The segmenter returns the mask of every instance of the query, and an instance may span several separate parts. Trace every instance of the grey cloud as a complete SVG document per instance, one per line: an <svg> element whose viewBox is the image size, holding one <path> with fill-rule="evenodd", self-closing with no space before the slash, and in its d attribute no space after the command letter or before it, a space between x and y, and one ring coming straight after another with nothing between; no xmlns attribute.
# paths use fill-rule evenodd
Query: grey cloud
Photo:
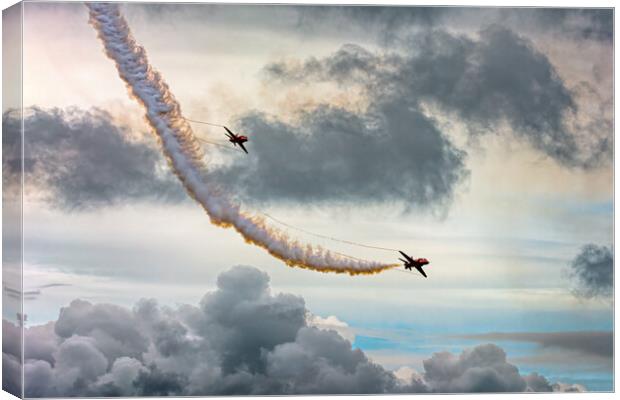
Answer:
<svg viewBox="0 0 620 400"><path fill-rule="evenodd" d="M292 124L257 112L247 114L238 120L239 130L252 133L250 156L213 172L214 177L229 185L247 200L281 202L340 202L353 201L360 203L399 201L409 207L445 211L468 173L465 163L466 153L454 145L435 120L425 114L425 104L435 104L451 116L465 122L471 137L500 132L507 122L513 135L564 166L587 168L598 166L610 161L611 147L609 121L595 121L576 133L568 121L578 110L574 92L565 85L546 56L535 49L531 42L507 29L493 26L481 31L478 39L439 30L425 31L409 37L405 53L375 53L355 45L346 45L330 56L321 59L311 58L301 62L282 61L265 65L264 72L268 80L289 85L307 85L313 82L335 82L343 87L362 86L370 103L366 112L357 113L325 104L299 111L298 122Z"/></svg>
<svg viewBox="0 0 620 400"><path fill-rule="evenodd" d="M587 392L586 388L582 385L573 383L574 384L569 384L558 382L552 384L543 376L535 372L534 372L524 377L527 384L527 391L536 392Z"/></svg>
<svg viewBox="0 0 620 400"><path fill-rule="evenodd" d="M613 9L575 8L553 8L465 7L416 7L338 6L340 7L310 7L300 8L300 26L307 31L315 31L338 24L359 27L375 31L384 42L391 43L404 33L416 30L450 26L469 29L476 29L487 24L500 24L522 32L541 34L552 34L577 40L589 40L611 42L613 38Z"/></svg>
<svg viewBox="0 0 620 400"><path fill-rule="evenodd" d="M138 327L134 322L134 317L132 313L124 308L108 304L94 304L81 300L73 300L69 306L61 309L59 317L55 324L55 333L61 338L68 339L75 336L82 336L95 339L94 345L110 361L122 356L137 357L146 350L146 339L142 335Z"/></svg>
<svg viewBox="0 0 620 400"><path fill-rule="evenodd" d="M163 373L152 365L151 368L145 371L141 371L136 379L132 383L135 388L137 395L142 396L177 396L185 394L184 390L187 386L187 378L179 374L172 372ZM127 395L121 391L120 385L116 385L111 381L112 388L118 392L118 396Z"/></svg>
<svg viewBox="0 0 620 400"><path fill-rule="evenodd" d="M450 204L457 186L469 175L464 166L465 153L455 147L427 116L394 98L376 104L371 112L360 115L338 108L326 106L303 115L303 128L272 120L259 113L247 115L240 123L254 134L251 156L243 159L244 166L233 164L213 170L213 176L247 200L259 202L265 201L288 202L298 201L311 202L331 201L342 203L351 201L374 202L402 200L410 207L430 208L442 211ZM30 188L49 192L47 198L53 205L65 210L90 209L132 201L181 201L187 198L183 189L171 174L157 150L144 143L130 140L125 128L112 125L109 116L102 111L60 110L46 111L34 108L25 120L27 139L25 168ZM332 69L346 71L352 62L348 57L359 50L352 47L334 62ZM7 129L19 130L18 120L5 115ZM368 59L361 53L354 65L360 70ZM20 143L14 140L4 143L3 149L8 152ZM5 171L18 168L5 163Z"/></svg>
<svg viewBox="0 0 620 400"><path fill-rule="evenodd" d="M62 309L58 321L25 329L26 349L24 372L26 381L25 392L27 397L104 396L156 396L173 395L394 393L493 391L535 391L574 390L574 386L559 384L554 386L540 375L521 376L516 366L508 363L503 349L491 344L475 347L460 354L437 353L424 362L425 374L415 374L408 383L369 359L360 349L353 349L350 342L334 331L309 326L306 319L308 312L302 298L288 294L271 294L268 275L252 267L235 267L219 276L216 290L207 293L198 305L161 306L154 300L140 300L132 310L107 304L92 304L78 299ZM11 386L19 376L19 356L4 352L5 387ZM20 328L4 320L5 341L18 338Z"/></svg>
<svg viewBox="0 0 620 400"><path fill-rule="evenodd" d="M322 81L335 81L346 89L352 84L364 87L370 103L367 111L358 113L325 104L299 112L298 123L289 123L258 112L247 113L238 119L237 128L252 135L250 155L213 170L212 176L246 201L285 203L391 203L441 213L447 211L461 185L468 178L465 149L457 147L422 106L433 102L451 116L465 122L472 137L499 131L507 121L514 135L564 165L574 167L596 167L609 161L611 153L610 121L598 118L581 126L578 134L567 126L567 115L579 112L575 97L578 93L596 97L591 87L584 83L573 89L567 88L547 58L527 40L506 29L493 26L482 31L477 39L440 30L424 31L407 39L405 53L375 53L355 45L346 45L332 55L322 59L311 58L296 66L285 62L268 64L265 69L268 78L289 84ZM65 209L86 209L138 200L181 201L188 196L168 169L158 151L145 143L129 140L126 128L113 126L103 111L51 110L32 109L27 117L26 170L31 184L48 190L51 203ZM3 122L7 131L19 130L18 120L5 113ZM19 145L15 139L3 139L6 154ZM17 169L7 157L5 171Z"/></svg>
<svg viewBox="0 0 620 400"><path fill-rule="evenodd" d="M3 284L3 290L4 294L11 298L19 300L34 300L43 294L43 290L56 287L70 286L70 284L58 283L52 283L45 285L39 286L35 289L31 289L23 291L9 286L7 284Z"/></svg>
<svg viewBox="0 0 620 400"><path fill-rule="evenodd" d="M108 373L98 378L97 386L101 387L106 395L115 395L112 393L118 393L117 396L122 394L129 395L137 394L136 387L134 384L139 376L146 371L146 369L139 360L129 357L120 357L114 361ZM105 393L107 392L112 392L109 394Z"/></svg>
<svg viewBox="0 0 620 400"><path fill-rule="evenodd" d="M343 109L324 105L303 113L299 124L291 125L258 113L247 115L238 122L243 131L252 132L251 154L243 160L243 166L238 162L213 172L216 178L234 187L234 191L253 201L292 202L351 202L372 203L401 201L408 207L444 211L453 199L454 193L469 173L465 167L465 152L459 149L437 127L435 122L410 105L406 99L378 99L367 113L357 114Z"/></svg>
<svg viewBox="0 0 620 400"><path fill-rule="evenodd" d="M435 354L430 359L423 361L425 371L424 378L431 388L439 392L518 392L526 390L527 384L525 380L519 373L518 368L507 362L505 352L497 346L492 344L485 344L463 352L460 356L445 352Z"/></svg>
<svg viewBox="0 0 620 400"><path fill-rule="evenodd" d="M498 341L515 341L536 343L545 348L553 348L563 350L577 351L585 355L589 355L607 358L613 358L613 331L571 331L569 332L526 332L504 333L492 333L468 335L463 335L458 337L469 339L489 340Z"/></svg>
<svg viewBox="0 0 620 400"><path fill-rule="evenodd" d="M356 82L365 83L382 72L381 67L387 67L390 60L383 60L361 46L353 44L345 44L328 58L322 59L311 57L300 64L293 67L282 62L276 62L268 64L264 67L264 72L267 78L274 78L289 83L302 82L309 78L313 80L326 81L333 80L339 82Z"/></svg>
<svg viewBox="0 0 620 400"><path fill-rule="evenodd" d="M170 174L164 161L157 149L143 142L131 139L126 127L119 127L112 124L110 116L97 108L89 111L74 109L61 110L57 109L47 110L32 107L26 114L24 120L24 167L27 190L39 189L49 192L47 200L61 209L90 209L102 206L115 205L131 200L178 201L185 199L185 193L174 177ZM20 120L12 114L4 113L3 118L3 154L12 154L19 144ZM20 165L3 156L4 176L18 173Z"/></svg>
<svg viewBox="0 0 620 400"><path fill-rule="evenodd" d="M15 289L4 284L3 285L3 290L4 294L12 298L17 299L21 299L22 295L22 291L17 289Z"/></svg>
<svg viewBox="0 0 620 400"><path fill-rule="evenodd" d="M41 289L51 288L56 287L61 287L72 286L71 284L65 283L49 283L51 284L47 284L39 286L37 286Z"/></svg>
<svg viewBox="0 0 620 400"><path fill-rule="evenodd" d="M94 382L107 371L108 365L108 361L104 355L96 346L96 339L92 337L77 336L73 336L68 338L60 344L55 354L54 377L54 382L59 393L71 393L72 390L79 390L87 387ZM27 384L24 389L28 389Z"/></svg>
<svg viewBox="0 0 620 400"><path fill-rule="evenodd" d="M545 377L535 372L523 377L516 366L508 362L504 350L497 345L489 343L477 346L471 349L463 351L459 356L446 352L436 353L429 359L423 361L425 371L424 380L430 389L435 392L453 393L458 392L558 392L586 391L583 386L560 383L550 384Z"/></svg>
<svg viewBox="0 0 620 400"><path fill-rule="evenodd" d="M295 392L302 393L332 393L336 394L357 393L386 393L402 391L397 384L395 376L378 365L369 361L362 351L358 349L352 350L350 343L333 331L323 331L309 327L303 327L298 332L294 342L278 345L273 352L268 355L268 375L282 382L286 382L296 388Z"/></svg>
<svg viewBox="0 0 620 400"><path fill-rule="evenodd" d="M369 97L377 104L397 101L405 104L408 110L419 109L423 103L429 102L465 121L472 136L499 131L503 123L508 123L514 135L563 165L587 168L597 166L610 160L611 152L611 124L604 118L579 127L579 132L569 125L568 119L579 111L575 98L577 91L588 91L582 85L574 89L568 88L546 56L538 51L530 41L508 29L494 25L480 31L478 39L452 34L440 29L425 31L412 35L405 41L404 54L372 54L360 47L349 45L321 60L314 59L295 65L285 62L273 63L266 66L264 70L270 79L283 82L334 81L347 85L360 83L366 87Z"/></svg>
<svg viewBox="0 0 620 400"><path fill-rule="evenodd" d="M574 39L581 40L594 40L608 42L613 41L614 26L613 19L613 8L582 8L578 9L546 8L524 8L519 10L514 10L507 9L501 10L501 14L504 19L517 24L531 22L527 25L533 24L538 31L554 31L560 34L564 34Z"/></svg>
<svg viewBox="0 0 620 400"><path fill-rule="evenodd" d="M378 6L330 6L260 5L180 4L150 4L127 4L124 8L128 15L143 14L153 22L175 24L180 18L187 23L221 23L230 26L242 26L247 29L268 29L289 34L302 34L327 37L336 36L343 31L369 33L386 43L391 43L404 33L422 29L445 26L469 29L476 29L487 24L500 24L522 32L557 35L575 40L588 40L611 42L613 38L613 8L537 8L481 7Z"/></svg>
<svg viewBox="0 0 620 400"><path fill-rule="evenodd" d="M587 244L581 248L580 252L571 262L568 269L568 274L574 285L573 292L577 297L586 298L609 298L613 293L613 270L614 262L612 250L609 247L592 244Z"/></svg>
<svg viewBox="0 0 620 400"><path fill-rule="evenodd" d="M8 356L12 356L17 359L21 359L22 340L20 328L14 324L4 319L3 318L2 329L2 351Z"/></svg>
<svg viewBox="0 0 620 400"><path fill-rule="evenodd" d="M390 27L397 28L405 24L410 26L417 24L426 26L431 25L440 21L442 16L461 13L465 8L439 7L405 7L383 6L318 6L316 7L300 7L299 11L301 15L301 24L308 26L327 20L333 22L330 17L340 18L344 17L367 27L370 25L378 25L384 29Z"/></svg>
<svg viewBox="0 0 620 400"><path fill-rule="evenodd" d="M49 323L28 328L24 332L24 358L29 359L46 361L50 364L54 364L55 360L54 352L56 351L59 341L54 332L54 323L50 322Z"/></svg>
<svg viewBox="0 0 620 400"><path fill-rule="evenodd" d="M7 392L21 398L22 387L21 364L20 359L13 356L3 351L2 356L2 389Z"/></svg>
<svg viewBox="0 0 620 400"><path fill-rule="evenodd" d="M586 392L586 388L582 385L578 384L568 384L560 382L558 382L551 385L554 392L567 392L571 393L580 392Z"/></svg>
<svg viewBox="0 0 620 400"><path fill-rule="evenodd" d="M54 378L54 372L52 367L49 362L41 360L28 361L24 366L24 376L29 376L29 385L28 392L30 397L42 397L49 396L47 389L52 383Z"/></svg>
<svg viewBox="0 0 620 400"><path fill-rule="evenodd" d="M553 387L545 377L535 372L524 377L528 390L534 392L547 392L554 391Z"/></svg>

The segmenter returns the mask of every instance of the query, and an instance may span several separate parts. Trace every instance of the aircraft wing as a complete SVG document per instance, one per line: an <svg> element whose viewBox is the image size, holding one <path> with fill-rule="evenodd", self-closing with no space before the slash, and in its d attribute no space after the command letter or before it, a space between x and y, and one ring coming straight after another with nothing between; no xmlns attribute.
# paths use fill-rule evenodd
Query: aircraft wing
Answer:
<svg viewBox="0 0 620 400"><path fill-rule="evenodd" d="M415 265L414 266L417 270L419 272L426 278L427 278L427 276L425 272L424 271L421 266Z"/></svg>
<svg viewBox="0 0 620 400"><path fill-rule="evenodd" d="M227 127L224 126L223 128L225 129L228 134L228 136L232 138L236 137L234 133L230 131Z"/></svg>
<svg viewBox="0 0 620 400"><path fill-rule="evenodd" d="M244 147L243 143L237 143L243 150L246 154L249 154L245 147Z"/></svg>
<svg viewBox="0 0 620 400"><path fill-rule="evenodd" d="M414 261L412 258L403 252L402 251L398 251L411 263L415 262Z"/></svg>

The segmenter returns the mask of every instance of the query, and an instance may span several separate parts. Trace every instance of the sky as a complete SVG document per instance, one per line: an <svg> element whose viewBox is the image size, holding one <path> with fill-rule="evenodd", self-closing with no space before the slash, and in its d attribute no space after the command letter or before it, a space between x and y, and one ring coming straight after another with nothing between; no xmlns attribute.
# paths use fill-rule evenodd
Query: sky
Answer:
<svg viewBox="0 0 620 400"><path fill-rule="evenodd" d="M289 267L259 248L246 244L236 232L213 225L172 174L139 104L131 98L112 61L106 57L83 3L25 3L23 40L24 166L24 308L34 347L47 343L28 369L49 384L31 388L33 396L57 395L148 394L147 387L158 387L161 394L256 393L332 393L338 388L352 393L555 390L612 390L613 270L613 135L612 10L345 7L124 4L120 7L137 42L145 48L151 65L163 76L187 118L226 125L249 136L249 156L228 150L221 128L194 124L194 134L220 145L204 145L211 178L246 207L285 222L294 238L361 258L393 263L398 253L316 237L312 233L429 258L428 279L398 270L367 276L329 274ZM211 339L224 331L270 330L244 313L267 303L275 342L252 342L271 351L262 358L235 341ZM288 362L302 366L301 353L309 371L340 371L337 379L305 385L286 374ZM199 379L181 366L198 362L185 356L191 345L205 350L204 376L220 376L225 385L199 386ZM19 121L5 111L3 145L6 153L18 146ZM5 279L5 324L14 324L15 285ZM143 342L129 343L120 322L135 318ZM81 377L76 370L75 354L90 354L94 368ZM166 348L153 326L165 326L176 339ZM342 360L320 361L331 345L342 350ZM227 303L240 319L231 322L218 316ZM449 380L439 373L444 362L460 371ZM467 369L471 366L489 369L483 377ZM135 380L120 382L125 368ZM226 359L234 347L239 357ZM86 323L76 323L72 311Z"/></svg>

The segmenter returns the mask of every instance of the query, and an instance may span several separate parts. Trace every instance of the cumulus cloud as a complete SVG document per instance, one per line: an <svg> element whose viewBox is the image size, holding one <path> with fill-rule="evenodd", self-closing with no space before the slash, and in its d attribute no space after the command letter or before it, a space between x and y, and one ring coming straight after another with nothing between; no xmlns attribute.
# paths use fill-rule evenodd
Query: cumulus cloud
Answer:
<svg viewBox="0 0 620 400"><path fill-rule="evenodd" d="M111 116L101 110L57 109L45 110L31 107L24 116L24 169L29 190L35 190L34 195L43 197L57 207L64 209L90 209L102 206L113 205L133 200L179 201L185 198L184 192L173 176L169 173L162 156L156 147L132 138L126 127L113 125ZM20 138L21 120L7 111L3 116L3 155L14 154L16 146L21 146ZM3 157L4 176L9 177L18 174L21 167L17 160Z"/></svg>
<svg viewBox="0 0 620 400"><path fill-rule="evenodd" d="M491 333L468 335L462 335L460 338L499 341L514 341L535 343L544 348L563 350L575 351L587 356L593 356L611 359L613 356L613 331L571 331L569 332L523 332Z"/></svg>
<svg viewBox="0 0 620 400"><path fill-rule="evenodd" d="M540 375L521 376L517 367L507 362L505 351L493 344L478 346L459 354L437 353L424 362L424 373L402 370L395 373L370 360L362 350L352 348L351 343L330 326L343 326L337 318L310 318L303 299L292 294L271 294L268 274L251 267L236 267L219 275L216 290L207 293L198 305L161 306L154 300L141 300L131 309L108 304L93 304L79 299L61 309L58 321L25 329L25 393L27 397L195 395L258 394L382 393L574 390L574 386L559 384L554 386ZM19 375L19 346L20 328L4 320L3 373L5 387L15 386Z"/></svg>
<svg viewBox="0 0 620 400"><path fill-rule="evenodd" d="M551 385L552 389L552 391L557 392L586 392L586 388L582 385L578 384L568 384L560 382Z"/></svg>
<svg viewBox="0 0 620 400"><path fill-rule="evenodd" d="M336 332L341 336L346 339L351 343L353 343L355 339L355 333L349 326L346 322L340 320L335 316L331 315L325 318L311 313L308 313L306 320L308 325L321 329L326 330L332 330Z"/></svg>
<svg viewBox="0 0 620 400"><path fill-rule="evenodd" d="M465 351L459 356L447 352L437 353L423 363L425 372L424 377L429 386L438 392L519 392L527 389L527 381L520 375L517 367L507 362L505 351L493 344L479 345L473 349Z"/></svg>
<svg viewBox="0 0 620 400"><path fill-rule="evenodd" d="M271 79L287 83L311 81L335 81L343 85L360 84L364 85L374 106L395 100L405 105L405 112L394 115L384 115L391 121L405 121L403 117L422 110L424 104L432 104L465 122L472 137L503 131L504 124L508 125L513 135L565 166L591 168L610 161L612 122L604 113L593 114L580 110L584 106L578 100L591 95L592 87L584 81L575 87L568 87L546 55L538 51L531 41L503 27L493 25L479 31L477 38L449 33L441 29L426 30L409 36L404 42L404 51L400 53L372 53L358 46L348 45L324 59L311 58L303 62L278 62L267 65L264 70ZM417 125L409 122L407 135L415 137Z"/></svg>
<svg viewBox="0 0 620 400"><path fill-rule="evenodd" d="M582 247L580 251L570 264L568 270L568 275L574 285L573 290L574 295L581 298L609 298L613 293L613 252L609 247L592 244L588 244Z"/></svg>

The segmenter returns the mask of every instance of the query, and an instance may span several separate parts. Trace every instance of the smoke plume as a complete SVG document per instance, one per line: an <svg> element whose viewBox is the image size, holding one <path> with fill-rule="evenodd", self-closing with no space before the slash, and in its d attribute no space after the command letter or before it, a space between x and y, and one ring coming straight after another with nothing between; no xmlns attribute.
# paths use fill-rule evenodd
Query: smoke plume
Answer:
<svg viewBox="0 0 620 400"><path fill-rule="evenodd" d="M268 226L263 217L251 215L244 211L211 182L207 183L206 165L203 160L203 151L186 119L182 116L180 106L160 74L150 66L144 48L136 43L125 20L116 4L105 4L89 3L90 23L96 30L104 46L107 56L115 62L119 75L125 82L131 96L144 106L146 113L146 120L159 140L165 155L171 167L191 197L201 204L213 223L222 227L232 227L243 236L246 242L259 246L291 267L299 267L324 272L348 273L352 275L377 273L399 265L364 260L352 259L316 246L301 243L290 239L285 232Z"/></svg>

